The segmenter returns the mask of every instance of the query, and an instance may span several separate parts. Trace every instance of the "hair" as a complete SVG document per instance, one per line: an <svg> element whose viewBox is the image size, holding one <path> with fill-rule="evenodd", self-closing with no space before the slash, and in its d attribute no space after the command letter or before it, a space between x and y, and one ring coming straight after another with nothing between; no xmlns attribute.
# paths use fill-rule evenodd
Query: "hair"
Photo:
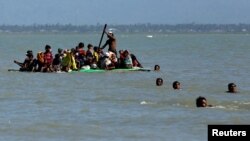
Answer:
<svg viewBox="0 0 250 141"><path fill-rule="evenodd" d="M62 53L63 51L63 49L59 48L58 49L58 53Z"/></svg>
<svg viewBox="0 0 250 141"><path fill-rule="evenodd" d="M235 83L229 83L228 85L228 89L234 86L236 86Z"/></svg>
<svg viewBox="0 0 250 141"><path fill-rule="evenodd" d="M55 58L60 58L60 54L55 54Z"/></svg>
<svg viewBox="0 0 250 141"><path fill-rule="evenodd" d="M71 52L74 53L76 52L75 48L71 48Z"/></svg>
<svg viewBox="0 0 250 141"><path fill-rule="evenodd" d="M33 53L33 51L31 50L29 50L25 53L30 54L28 53Z"/></svg>
<svg viewBox="0 0 250 141"><path fill-rule="evenodd" d="M163 83L163 79L161 78L157 78L156 80L156 84L157 86L161 86ZM161 81L161 84L158 83L158 81Z"/></svg>
<svg viewBox="0 0 250 141"><path fill-rule="evenodd" d="M29 57L33 57L33 51L32 50L28 50L26 53L26 56Z"/></svg>
<svg viewBox="0 0 250 141"><path fill-rule="evenodd" d="M111 31L109 31L108 34L111 34L109 35L114 36L114 33Z"/></svg>
<svg viewBox="0 0 250 141"><path fill-rule="evenodd" d="M93 48L96 53L98 51L98 47L97 46L93 46L95 47Z"/></svg>
<svg viewBox="0 0 250 141"><path fill-rule="evenodd" d="M51 49L51 46L50 45L46 45L45 47L46 51L47 49Z"/></svg>
<svg viewBox="0 0 250 141"><path fill-rule="evenodd" d="M159 65L155 65L154 68L154 70L158 70L160 69L160 66ZM158 66L158 69L157 68Z"/></svg>
<svg viewBox="0 0 250 141"><path fill-rule="evenodd" d="M93 47L93 45L91 44L89 44L87 45L88 49L91 47Z"/></svg>
<svg viewBox="0 0 250 141"><path fill-rule="evenodd" d="M134 54L130 54L132 60L137 60L136 56Z"/></svg>
<svg viewBox="0 0 250 141"><path fill-rule="evenodd" d="M205 97L199 96L196 100L196 107L204 107L202 106L202 102L203 100L207 101Z"/></svg>
<svg viewBox="0 0 250 141"><path fill-rule="evenodd" d="M85 47L84 46L84 43L82 42L81 42L77 45L81 48Z"/></svg>
<svg viewBox="0 0 250 141"><path fill-rule="evenodd" d="M180 83L179 84L181 83L178 81L174 81L172 85L174 89L175 87L176 89L175 85L176 87L176 84Z"/></svg>

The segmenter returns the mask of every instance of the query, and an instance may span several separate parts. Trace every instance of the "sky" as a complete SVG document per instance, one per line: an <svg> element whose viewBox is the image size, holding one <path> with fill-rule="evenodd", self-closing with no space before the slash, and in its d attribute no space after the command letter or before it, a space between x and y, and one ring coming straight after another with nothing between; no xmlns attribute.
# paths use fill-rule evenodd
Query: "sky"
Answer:
<svg viewBox="0 0 250 141"><path fill-rule="evenodd" d="M109 24L140 24L144 23L161 24L184 24L188 23L207 24L236 24L241 23L250 24L250 0L0 0L0 25L6 24L7 25L22 25L45 24L59 24L86 25L96 25L97 23L102 24L106 23Z"/></svg>

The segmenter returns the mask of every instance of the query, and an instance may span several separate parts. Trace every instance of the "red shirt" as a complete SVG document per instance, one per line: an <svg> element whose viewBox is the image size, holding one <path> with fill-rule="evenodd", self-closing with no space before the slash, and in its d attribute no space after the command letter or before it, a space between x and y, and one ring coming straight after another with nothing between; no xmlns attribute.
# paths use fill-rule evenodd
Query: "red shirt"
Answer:
<svg viewBox="0 0 250 141"><path fill-rule="evenodd" d="M86 56L86 51L81 48L78 50L80 55Z"/></svg>
<svg viewBox="0 0 250 141"><path fill-rule="evenodd" d="M51 52L45 52L44 55L44 60L45 64L52 64L53 60L53 56Z"/></svg>

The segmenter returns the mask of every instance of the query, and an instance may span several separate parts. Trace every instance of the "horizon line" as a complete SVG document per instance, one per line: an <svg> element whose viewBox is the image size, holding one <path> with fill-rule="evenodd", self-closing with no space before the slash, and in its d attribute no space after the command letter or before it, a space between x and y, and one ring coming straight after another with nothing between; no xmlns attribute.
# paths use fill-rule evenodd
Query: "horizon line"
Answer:
<svg viewBox="0 0 250 141"><path fill-rule="evenodd" d="M250 23L197 23L194 22L190 23L178 23L174 24L164 23L135 23L127 24L129 23L125 24L110 24L108 25L116 26L123 25L127 26L132 25L169 25L173 26L180 25L250 25ZM51 25L55 26L53 25L68 26L99 26L104 25L107 23L102 24L104 23L88 24L79 24L63 23L54 23L42 24L35 23L31 24L0 24L0 26L44 26Z"/></svg>

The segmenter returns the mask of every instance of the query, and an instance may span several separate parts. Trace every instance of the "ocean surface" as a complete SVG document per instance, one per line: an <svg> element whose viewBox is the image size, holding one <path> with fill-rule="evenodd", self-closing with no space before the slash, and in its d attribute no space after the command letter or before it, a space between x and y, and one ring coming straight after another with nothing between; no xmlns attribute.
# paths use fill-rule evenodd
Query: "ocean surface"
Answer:
<svg viewBox="0 0 250 141"><path fill-rule="evenodd" d="M0 54L1 58L0 65L0 141L7 141L109 141L207 141L207 125L212 124L250 124L250 35L246 34L149 34L115 34L118 41L118 49L126 49L135 54L144 67L152 69L157 63L161 67L159 72L152 71L148 72L86 73L35 73L9 72L8 69L19 69L17 65L12 60L24 61L26 51L30 49L34 52L43 51L46 44L51 45L54 55L58 48L73 48L80 42L84 42L86 47L88 43L98 46L101 35L96 33L92 34L58 34L12 33L0 33ZM211 108L196 108L195 100L199 95L207 98L208 103L214 106ZM234 82L237 86L239 93L235 94L226 93L229 82ZM181 83L182 90L172 90L172 83L175 79ZM156 86L155 81L160 76L164 81L163 86ZM105 35L103 42L107 39Z"/></svg>

